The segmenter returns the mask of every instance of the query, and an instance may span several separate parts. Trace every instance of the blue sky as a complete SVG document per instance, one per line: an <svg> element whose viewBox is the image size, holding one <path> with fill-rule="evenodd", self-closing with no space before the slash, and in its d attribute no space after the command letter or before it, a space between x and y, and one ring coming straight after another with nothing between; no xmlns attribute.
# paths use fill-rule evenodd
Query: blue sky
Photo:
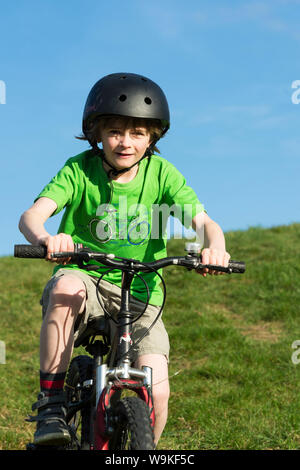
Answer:
<svg viewBox="0 0 300 470"><path fill-rule="evenodd" d="M73 138L80 133L83 107L89 90L100 77L113 72L130 72L143 74L157 82L167 94L171 112L171 130L160 144L161 154L177 166L204 204L210 216L220 224L224 231L242 229L258 225L267 227L300 221L299 171L300 138L299 134L300 112L297 90L292 88L293 81L300 80L300 0L229 1L183 0L130 0L125 1L77 0L20 0L16 2L2 2L0 14L0 81L6 88L0 86L1 213L2 217L0 255L12 254L14 243L26 242L18 230L18 221L22 212L31 205L34 198L68 158L86 149L86 144ZM56 216L46 225L51 234L56 232L61 216Z"/></svg>

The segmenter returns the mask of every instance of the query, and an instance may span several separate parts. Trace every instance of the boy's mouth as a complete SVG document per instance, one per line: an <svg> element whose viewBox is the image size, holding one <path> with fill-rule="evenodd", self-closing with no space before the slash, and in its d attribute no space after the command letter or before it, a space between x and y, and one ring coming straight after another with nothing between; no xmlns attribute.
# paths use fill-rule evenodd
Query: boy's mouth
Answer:
<svg viewBox="0 0 300 470"><path fill-rule="evenodd" d="M116 155L121 158L127 158L132 156L133 154L126 153L116 152Z"/></svg>

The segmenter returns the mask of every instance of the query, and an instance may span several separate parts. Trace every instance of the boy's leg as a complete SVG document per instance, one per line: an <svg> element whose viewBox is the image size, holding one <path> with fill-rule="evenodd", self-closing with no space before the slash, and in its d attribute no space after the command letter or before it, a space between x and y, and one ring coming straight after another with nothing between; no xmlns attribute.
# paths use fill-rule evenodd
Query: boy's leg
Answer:
<svg viewBox="0 0 300 470"><path fill-rule="evenodd" d="M34 444L45 445L62 445L70 442L70 436L65 421L65 415L66 411L63 392L64 380L73 349L74 325L77 315L83 312L85 307L86 289L82 280L74 276L67 274L57 279L50 293L48 305L41 329L40 340L40 369L41 389L44 393L34 406L38 411L38 424L34 439Z"/></svg>
<svg viewBox="0 0 300 470"><path fill-rule="evenodd" d="M59 374L67 371L68 366L73 350L74 324L78 314L82 313L85 307L86 289L82 280L70 274L59 277L50 295L49 302L42 326L40 336L40 367L41 371L51 374Z"/></svg>
<svg viewBox="0 0 300 470"><path fill-rule="evenodd" d="M152 367L153 379L153 398L155 413L155 419L154 434L155 446L157 444L165 426L167 421L168 411L168 401L170 392L169 388L168 371L168 362L166 356L159 354L143 354L136 359L135 367L140 368L143 366L147 366Z"/></svg>

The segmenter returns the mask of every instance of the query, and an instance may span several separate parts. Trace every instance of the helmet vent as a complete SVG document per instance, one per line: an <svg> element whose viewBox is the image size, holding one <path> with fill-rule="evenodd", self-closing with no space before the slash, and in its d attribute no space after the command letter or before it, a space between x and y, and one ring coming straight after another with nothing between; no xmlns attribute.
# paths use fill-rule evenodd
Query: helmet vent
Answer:
<svg viewBox="0 0 300 470"><path fill-rule="evenodd" d="M144 101L147 105L151 105L152 103L152 102L151 98L147 97L145 97Z"/></svg>
<svg viewBox="0 0 300 470"><path fill-rule="evenodd" d="M119 96L119 101L123 102L126 101L127 97L125 94L123 94Z"/></svg>

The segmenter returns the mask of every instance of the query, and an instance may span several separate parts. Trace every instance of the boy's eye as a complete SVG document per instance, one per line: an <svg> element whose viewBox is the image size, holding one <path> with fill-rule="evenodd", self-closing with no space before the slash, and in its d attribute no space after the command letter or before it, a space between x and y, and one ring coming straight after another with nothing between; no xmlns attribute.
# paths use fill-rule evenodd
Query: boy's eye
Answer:
<svg viewBox="0 0 300 470"><path fill-rule="evenodd" d="M145 136L146 134L146 132L144 130L140 129L133 129L130 131L131 135L139 137L141 136ZM120 135L122 131L119 129L110 129L109 132L110 135Z"/></svg>
<svg viewBox="0 0 300 470"><path fill-rule="evenodd" d="M145 132L141 130L135 129L137 130L133 130L133 133L134 135L143 136L145 135Z"/></svg>

